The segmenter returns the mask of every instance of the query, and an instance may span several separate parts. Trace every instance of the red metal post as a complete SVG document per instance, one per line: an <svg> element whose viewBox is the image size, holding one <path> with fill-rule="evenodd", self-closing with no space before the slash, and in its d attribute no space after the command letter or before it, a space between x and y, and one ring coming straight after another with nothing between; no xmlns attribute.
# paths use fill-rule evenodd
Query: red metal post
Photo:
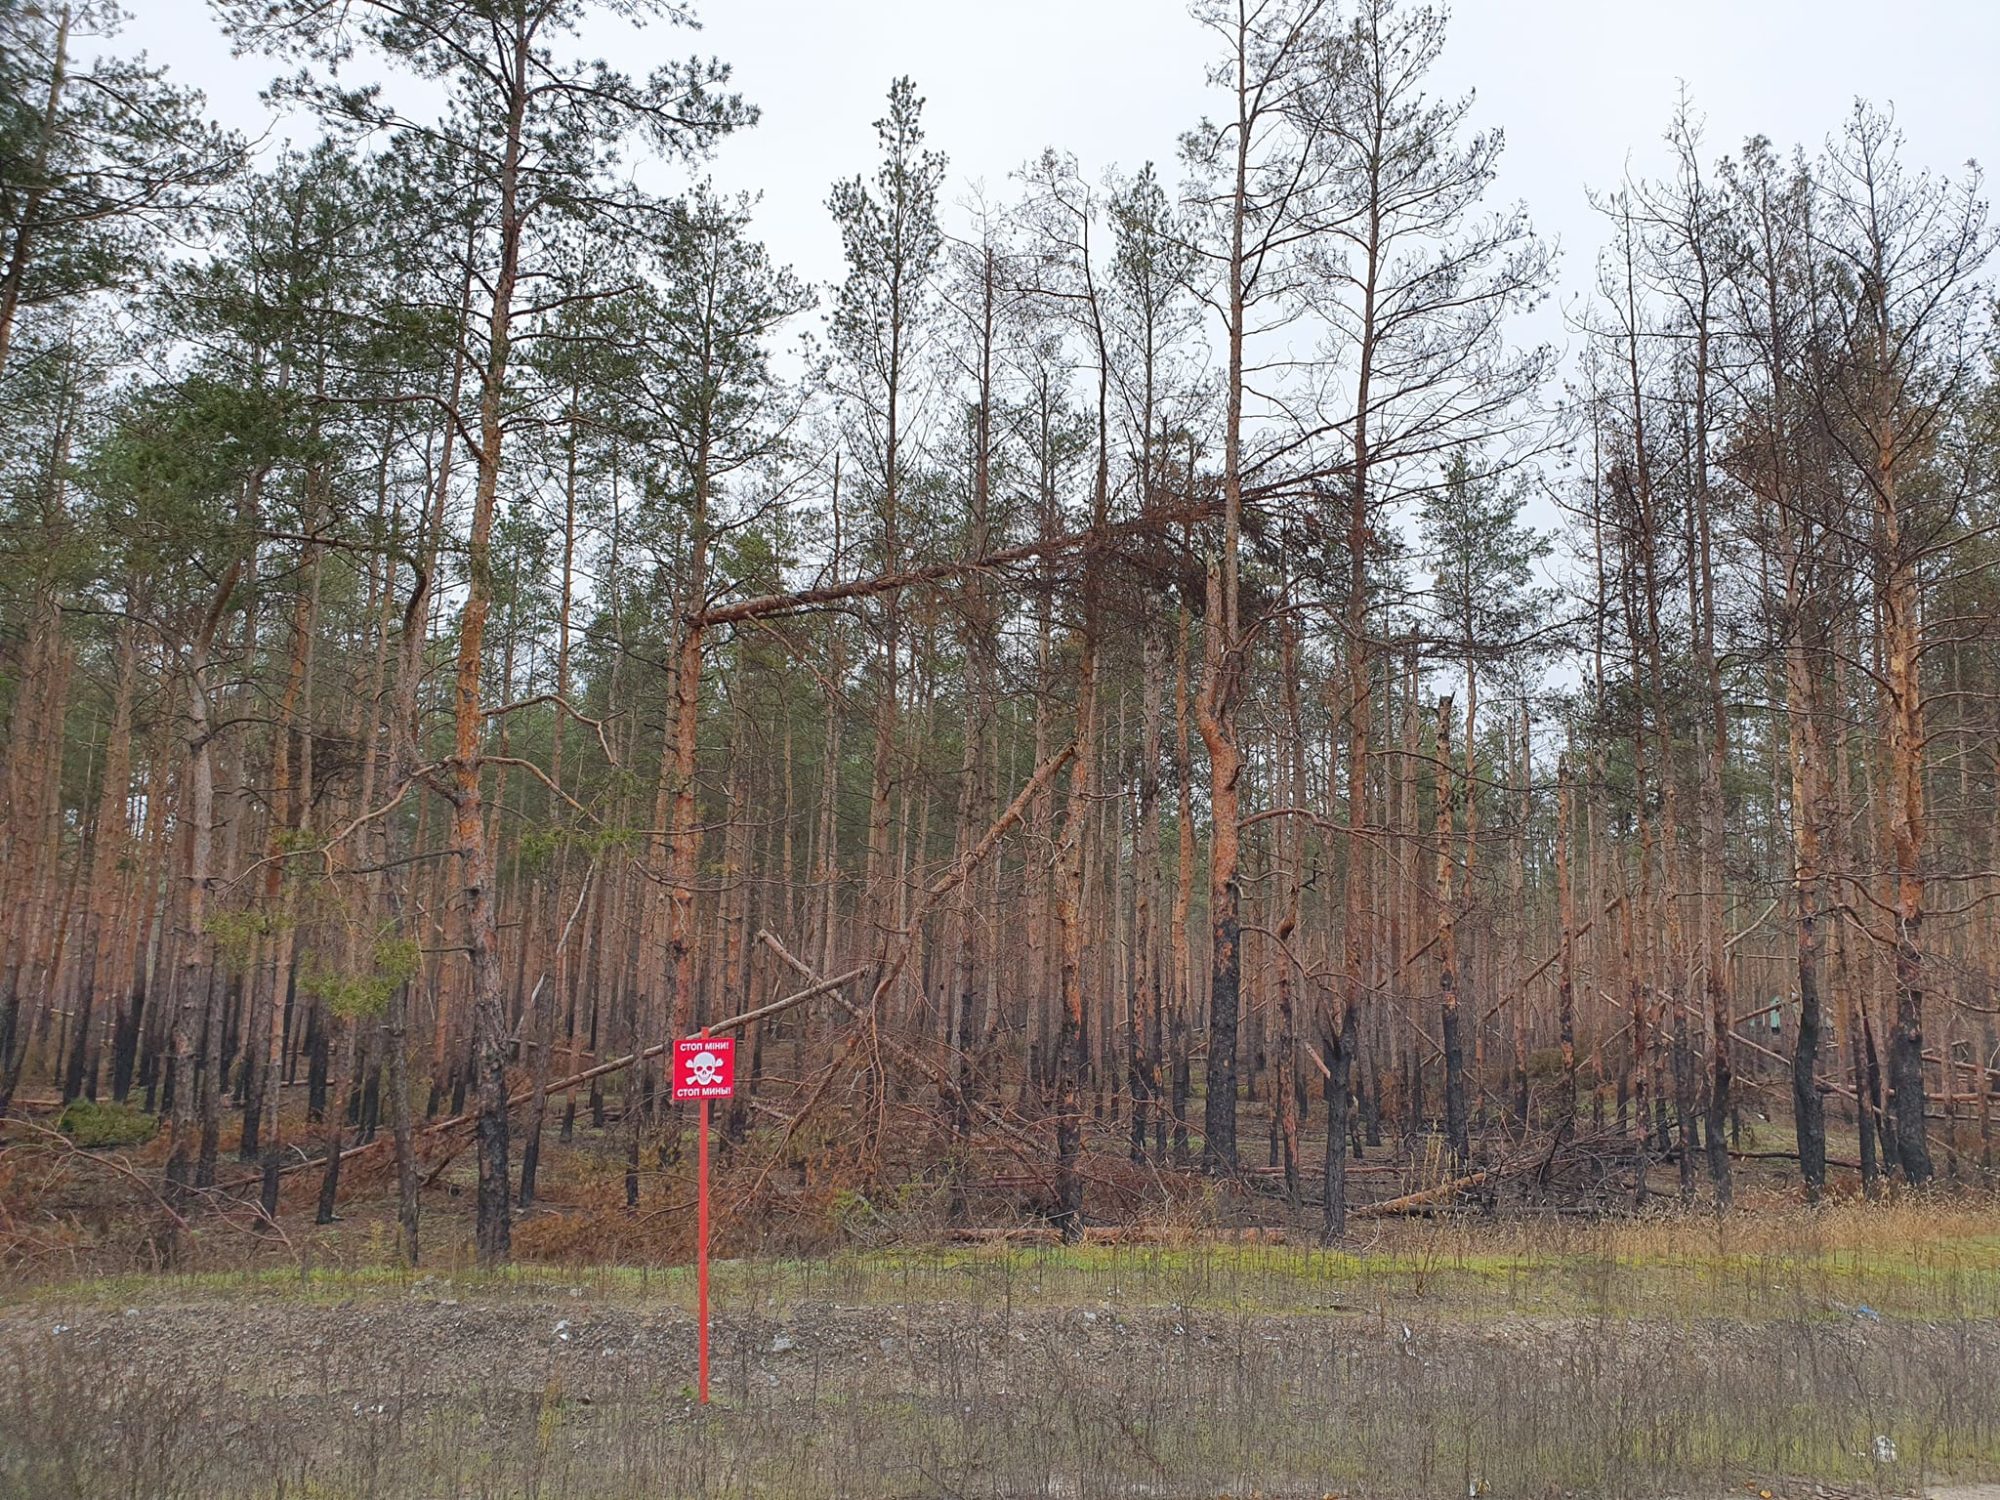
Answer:
<svg viewBox="0 0 2000 1500"><path fill-rule="evenodd" d="M698 1401L706 1405L709 1400L709 1351L710 1337L709 1314L709 1149L710 1100L704 1098L699 1101L698 1228L697 1267L698 1301Z"/></svg>

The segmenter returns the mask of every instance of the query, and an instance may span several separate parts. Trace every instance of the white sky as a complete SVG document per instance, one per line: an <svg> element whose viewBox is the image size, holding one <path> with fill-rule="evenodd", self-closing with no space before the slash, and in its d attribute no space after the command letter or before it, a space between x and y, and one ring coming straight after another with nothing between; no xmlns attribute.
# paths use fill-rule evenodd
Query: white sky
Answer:
<svg viewBox="0 0 2000 1500"><path fill-rule="evenodd" d="M929 142L951 156L953 200L976 180L1005 201L1010 171L1050 143L1077 155L1090 175L1155 159L1171 183L1177 136L1213 103L1202 77L1210 39L1173 0L696 0L704 29L606 27L589 41L631 71L698 50L732 62L740 90L764 110L760 126L723 144L712 169L720 188L761 190L760 229L776 257L817 283L839 274L838 242L822 206L832 180L872 168L873 130L891 77L908 72L926 96ZM1682 79L1691 87L1717 154L1756 132L1814 147L1842 118L1856 93L1895 105L1913 163L1954 171L1965 159L2000 160L2000 0L1460 0L1436 84L1439 92L1477 88L1476 123L1508 134L1497 198L1525 200L1539 229L1561 242L1561 300L1588 288L1600 231L1584 201L1585 186L1613 186L1628 162L1642 175L1665 167L1660 139ZM218 118L254 136L270 125L257 94L278 68L268 58L233 59L203 0L125 0L135 12L122 40L206 92ZM1563 337L1553 312L1533 334Z"/></svg>

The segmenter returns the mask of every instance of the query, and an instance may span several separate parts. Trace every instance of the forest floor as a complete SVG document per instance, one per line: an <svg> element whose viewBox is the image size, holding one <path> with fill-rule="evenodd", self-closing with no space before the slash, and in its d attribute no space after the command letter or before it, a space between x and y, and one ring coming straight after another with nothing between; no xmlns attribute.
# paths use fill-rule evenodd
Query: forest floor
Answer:
<svg viewBox="0 0 2000 1500"><path fill-rule="evenodd" d="M687 1268L522 1265L505 1272L261 1269L17 1284L0 1313L0 1496L169 1497L830 1496L1766 1496L1939 1494L2000 1500L1970 1487L2000 1479L2000 1222L1989 1203L1944 1200L1636 1220L1444 1221L1368 1225L1343 1252L1188 1235L1162 1242L853 1251L813 1260L727 1259L715 1267L714 1404L694 1404L693 1279Z"/></svg>

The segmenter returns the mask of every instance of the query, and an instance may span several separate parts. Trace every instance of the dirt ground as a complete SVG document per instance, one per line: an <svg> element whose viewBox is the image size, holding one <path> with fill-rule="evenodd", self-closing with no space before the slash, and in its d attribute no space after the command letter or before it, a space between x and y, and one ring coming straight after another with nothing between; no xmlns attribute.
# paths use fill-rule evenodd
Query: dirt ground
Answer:
<svg viewBox="0 0 2000 1500"><path fill-rule="evenodd" d="M2000 1324L1982 1242L1959 1257L1900 1264L1737 1255L1651 1270L1614 1253L1327 1256L1281 1248L930 1252L718 1267L712 1406L695 1406L692 1291L682 1270L395 1277L342 1275L102 1281L34 1292L0 1313L0 1493L10 1497L461 1496L1753 1496L1947 1493L1955 1500L2000 1500L1977 1483L2000 1478Z"/></svg>

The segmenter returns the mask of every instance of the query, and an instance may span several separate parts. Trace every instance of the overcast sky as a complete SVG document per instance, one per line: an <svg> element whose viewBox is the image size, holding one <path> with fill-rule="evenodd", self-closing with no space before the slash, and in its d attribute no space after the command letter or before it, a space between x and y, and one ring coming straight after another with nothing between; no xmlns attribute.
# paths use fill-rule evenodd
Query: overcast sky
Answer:
<svg viewBox="0 0 2000 1500"><path fill-rule="evenodd" d="M723 145L711 169L720 187L761 190L760 229L776 257L816 282L839 274L839 244L822 205L832 180L872 167L873 133L890 78L908 72L926 96L930 142L950 156L954 200L977 180L1005 199L1008 174L1047 144L1075 153L1091 175L1156 159L1172 182L1176 138L1216 100L1202 80L1211 39L1174 0L702 0L700 32L657 26L637 35L618 24L593 33L590 44L633 72L669 56L709 52L734 64L737 86L764 111L760 125ZM1816 147L1860 94L1895 106L1914 163L1954 172L1967 158L2000 159L2000 0L1535 0L1463 0L1455 8L1438 91L1477 90L1476 122L1508 136L1497 196L1526 201L1540 230L1560 241L1562 300L1589 286L1600 231L1583 198L1586 186L1612 186L1629 163L1641 175L1664 168L1660 138L1684 79L1704 115L1713 152L1732 151L1749 133ZM124 39L207 93L218 118L254 136L272 124L257 95L277 69L268 58L233 59L203 0L126 0L136 12ZM1535 335L1561 338L1561 321L1552 314Z"/></svg>

